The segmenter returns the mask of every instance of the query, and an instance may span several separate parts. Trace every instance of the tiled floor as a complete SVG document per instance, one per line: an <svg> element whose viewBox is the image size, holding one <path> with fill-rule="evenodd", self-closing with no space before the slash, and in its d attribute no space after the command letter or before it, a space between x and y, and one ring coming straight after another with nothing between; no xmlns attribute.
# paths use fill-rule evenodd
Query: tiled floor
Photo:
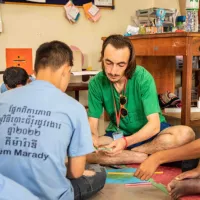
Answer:
<svg viewBox="0 0 200 200"><path fill-rule="evenodd" d="M122 184L116 184L118 185L112 184L106 184L104 188L98 193L93 197L89 199L92 200L170 200L170 197L168 196L164 193L157 189L152 186L131 187L128 187ZM105 121L104 122L103 115L100 119L99 124L99 131L100 135L103 135L107 126L109 122ZM194 129L194 130L196 134L196 138L200 138L200 127ZM176 125L177 124L173 121L168 120L170 124ZM200 196L197 198L192 198L195 200L197 199L200 200ZM186 197L182 199L187 199L187 197ZM178 122L177 125L179 124Z"/></svg>
<svg viewBox="0 0 200 200"><path fill-rule="evenodd" d="M128 187L122 184L114 185L116 184L107 184L101 191L94 196L95 197L90 198L90 200L170 200L170 197L166 195L166 194L151 186L132 187Z"/></svg>
<svg viewBox="0 0 200 200"><path fill-rule="evenodd" d="M133 187L128 187L122 184L106 184L104 188L97 194L93 197L89 199L92 200L170 200L170 199L167 195L155 188L151 186ZM100 118L99 127L99 131L100 135L103 135L105 132L105 130L109 122L104 122L104 121L103 117Z"/></svg>

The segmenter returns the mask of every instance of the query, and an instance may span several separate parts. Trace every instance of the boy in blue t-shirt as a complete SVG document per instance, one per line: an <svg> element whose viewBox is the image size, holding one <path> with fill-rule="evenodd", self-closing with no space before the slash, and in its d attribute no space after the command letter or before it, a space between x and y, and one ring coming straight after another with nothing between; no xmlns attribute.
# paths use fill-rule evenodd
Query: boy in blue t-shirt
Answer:
<svg viewBox="0 0 200 200"><path fill-rule="evenodd" d="M77 101L64 93L69 83L70 77L71 66L73 66L73 55L71 49L64 43L57 41L42 44L37 50L34 69L36 74L36 80L28 84L24 87L19 87L1 94L0 103L0 173L26 188L41 200L58 200L87 199L101 189L105 185L106 174L104 168L97 165L90 165L85 168L86 160L86 155L94 151L92 142L91 133L85 108ZM68 161L65 167L65 162L66 156ZM0 200L1 198L1 190L0 192Z"/></svg>
<svg viewBox="0 0 200 200"><path fill-rule="evenodd" d="M3 78L4 83L0 86L0 93L3 93L7 91L8 90L23 86L30 82L36 80L33 77L28 75L28 74L23 68L19 67L9 67L4 71Z"/></svg>
<svg viewBox="0 0 200 200"><path fill-rule="evenodd" d="M0 199L3 200L24 200L22 199L31 200L38 200L40 199L35 196L29 191L24 187L20 185L12 180L6 177L1 174L0 175Z"/></svg>

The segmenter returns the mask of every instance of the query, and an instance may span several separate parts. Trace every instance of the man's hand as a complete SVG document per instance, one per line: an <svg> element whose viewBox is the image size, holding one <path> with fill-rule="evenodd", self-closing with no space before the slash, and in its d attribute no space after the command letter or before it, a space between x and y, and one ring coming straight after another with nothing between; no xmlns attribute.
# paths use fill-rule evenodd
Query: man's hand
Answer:
<svg viewBox="0 0 200 200"><path fill-rule="evenodd" d="M98 149L99 145L99 140L97 135L92 134L92 138L94 147L97 147Z"/></svg>
<svg viewBox="0 0 200 200"><path fill-rule="evenodd" d="M125 148L126 144L126 142L123 138L119 138L121 139L118 139L114 141L109 145L105 146L105 147L110 149L111 147L112 151L105 151L105 154L109 156L114 156L121 153Z"/></svg>
<svg viewBox="0 0 200 200"><path fill-rule="evenodd" d="M141 164L137 170L134 174L134 176L135 176L140 179L143 180L147 180L152 177L152 176L158 167L159 165L159 163L153 155L149 157L142 163Z"/></svg>
<svg viewBox="0 0 200 200"><path fill-rule="evenodd" d="M195 169L182 173L174 178L177 180L192 179L199 178L200 176L200 169L196 168Z"/></svg>

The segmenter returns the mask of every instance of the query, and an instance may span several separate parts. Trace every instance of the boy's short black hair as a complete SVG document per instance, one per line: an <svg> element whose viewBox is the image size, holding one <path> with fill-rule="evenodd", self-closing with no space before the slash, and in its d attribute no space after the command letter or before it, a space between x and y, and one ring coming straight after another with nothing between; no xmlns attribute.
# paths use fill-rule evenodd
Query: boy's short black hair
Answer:
<svg viewBox="0 0 200 200"><path fill-rule="evenodd" d="M26 85L29 78L29 76L26 71L22 68L18 67L11 67L7 68L4 72L3 77L4 84L6 84L9 88L13 88L12 89L17 87L17 85Z"/></svg>
<svg viewBox="0 0 200 200"><path fill-rule="evenodd" d="M50 42L47 42L40 45L36 52L35 63L34 68L36 75L40 69L45 69L46 67L50 67L51 69L55 71L60 68L60 67L66 63L70 66L72 67L73 65L73 55L72 51L68 45L60 41L54 41Z"/></svg>

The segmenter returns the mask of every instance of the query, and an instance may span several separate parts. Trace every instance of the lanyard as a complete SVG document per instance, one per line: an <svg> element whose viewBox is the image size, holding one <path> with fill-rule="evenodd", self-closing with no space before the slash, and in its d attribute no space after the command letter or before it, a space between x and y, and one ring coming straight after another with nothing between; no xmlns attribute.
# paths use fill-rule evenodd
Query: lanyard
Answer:
<svg viewBox="0 0 200 200"><path fill-rule="evenodd" d="M121 104L120 107L119 111L118 113L116 103L114 95L114 91L113 87L114 87L112 83L110 81L111 86L113 99L115 112L116 118L117 129L119 130L120 119L121 113ZM126 91L127 79L125 79L125 80L123 91L123 95Z"/></svg>

